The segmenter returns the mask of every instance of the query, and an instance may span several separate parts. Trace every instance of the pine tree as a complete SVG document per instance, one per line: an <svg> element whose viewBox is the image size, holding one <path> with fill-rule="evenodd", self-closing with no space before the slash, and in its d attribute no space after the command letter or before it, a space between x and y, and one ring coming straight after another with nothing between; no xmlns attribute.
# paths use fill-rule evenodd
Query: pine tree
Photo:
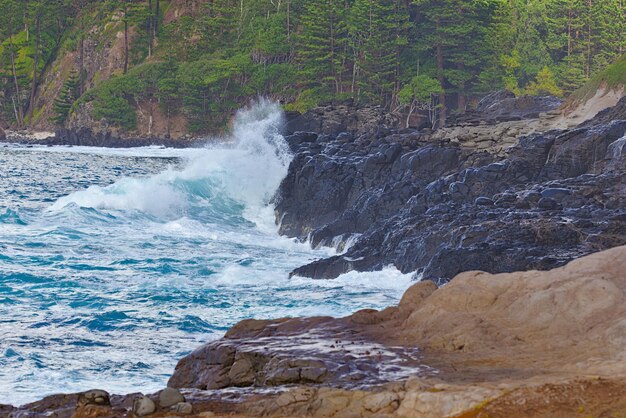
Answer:
<svg viewBox="0 0 626 418"><path fill-rule="evenodd" d="M446 94L455 93L457 97L458 108L463 109L465 105L465 97L473 88L481 68L482 54L476 52L482 51L486 36L486 29L491 23L491 17L497 5L494 0L485 0L468 2L460 0L412 0L417 6L418 16L417 20L418 40L425 48L425 53L434 58L438 80L446 91L440 95L439 102L441 107L440 122L441 127L445 124L447 113Z"/></svg>
<svg viewBox="0 0 626 418"><path fill-rule="evenodd" d="M570 94L582 86L587 80L584 65L584 57L578 53L577 55L573 55L564 58L559 67L560 69L558 76L559 85L565 93Z"/></svg>
<svg viewBox="0 0 626 418"><path fill-rule="evenodd" d="M346 3L340 0L308 0L300 20L301 30L297 38L297 60L299 67L299 77L309 89L318 90L321 95L339 94L344 91L346 79L345 55L347 38L346 15Z"/></svg>
<svg viewBox="0 0 626 418"><path fill-rule="evenodd" d="M79 78L77 70L72 70L64 84L59 96L54 100L53 109L55 115L52 120L58 125L63 125L67 119L72 106L78 97L79 87Z"/></svg>
<svg viewBox="0 0 626 418"><path fill-rule="evenodd" d="M514 92L520 88L515 72L519 67L519 52L515 50L517 35L516 5L510 0L499 0L492 16L492 22L487 31L484 45L487 51L484 55L483 69L479 76L480 82L479 90L484 91L491 91L495 89L505 88Z"/></svg>
<svg viewBox="0 0 626 418"><path fill-rule="evenodd" d="M354 61L353 84L356 88L356 97L375 102L389 105L398 89L400 49L407 44L407 31L408 13L406 7L397 1L387 0L356 0L350 11L349 22L349 35L354 55Z"/></svg>
<svg viewBox="0 0 626 418"><path fill-rule="evenodd" d="M562 96L563 92L556 84L556 80L554 74L548 67L544 67L537 75L536 79L527 86L526 93L530 95L547 95Z"/></svg>

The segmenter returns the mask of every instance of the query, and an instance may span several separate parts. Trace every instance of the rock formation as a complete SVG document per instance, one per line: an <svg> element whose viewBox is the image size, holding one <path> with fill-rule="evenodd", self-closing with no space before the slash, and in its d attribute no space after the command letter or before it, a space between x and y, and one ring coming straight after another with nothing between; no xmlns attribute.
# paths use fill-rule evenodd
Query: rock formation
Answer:
<svg viewBox="0 0 626 418"><path fill-rule="evenodd" d="M109 396L105 391L91 391L83 394L54 396L21 408L0 407L9 417L54 415L59 417L180 416L208 417L213 416L418 417L422 418L465 417L534 417L621 416L626 410L626 247L619 247L576 260L567 265L547 272L533 271L493 275L482 272L465 272L440 289L429 281L417 283L407 291L398 306L379 311L363 310L345 318L300 318L265 321L247 320L233 327L224 338L200 348L180 362L168 385L181 388L182 394L170 388L154 395Z"/></svg>
<svg viewBox="0 0 626 418"><path fill-rule="evenodd" d="M274 201L281 233L309 240L314 245L335 245L344 253L300 267L293 273L318 279L335 277L350 270L377 270L390 264L424 279L408 289L398 306L379 311L363 310L345 318L323 317L241 321L222 338L202 346L180 361L166 388L155 394L110 395L100 389L72 395L55 395L18 408L0 405L0 416L17 417L233 417L404 417L408 418L620 416L626 414L626 174L626 99L572 130L554 129L557 100L516 98L500 92L485 99L476 111L438 131L399 129L399 119L376 108L357 109L350 103L325 106L303 115L290 115L286 137L295 157Z"/></svg>
<svg viewBox="0 0 626 418"><path fill-rule="evenodd" d="M350 270L378 270L393 264L405 273L415 271L425 278L446 281L463 271L482 270L494 273L558 267L579 256L626 243L626 156L623 144L626 131L626 97L617 105L573 130L550 130L550 114L538 119L514 121L519 115L516 105L506 105L514 114L499 114L507 121L491 127L486 122L471 126L455 126L431 134L412 130L394 130L382 125L377 132L328 134L297 132L287 138L295 156L276 199L276 210L281 234L310 240L313 246L354 243L344 254L315 262L294 271L297 275L321 279L333 278ZM333 120L334 108L326 119ZM550 109L541 102L541 111ZM538 114L527 108L528 114Z"/></svg>

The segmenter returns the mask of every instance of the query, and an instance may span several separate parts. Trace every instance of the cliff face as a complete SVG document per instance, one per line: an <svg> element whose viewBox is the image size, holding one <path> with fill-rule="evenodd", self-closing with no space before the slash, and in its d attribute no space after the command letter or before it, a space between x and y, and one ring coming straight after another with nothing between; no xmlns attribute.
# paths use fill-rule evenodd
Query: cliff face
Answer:
<svg viewBox="0 0 626 418"><path fill-rule="evenodd" d="M84 32L84 37L75 48L62 49L52 64L48 66L44 74L35 98L35 116L31 123L32 128L38 130L54 130L56 126L52 120L54 116L54 102L60 95L65 83L73 71L82 71L82 75L79 90L85 92L94 87L98 82L109 79L114 75L122 73L124 62L124 34L120 15L101 14L101 10L92 7L84 11L78 19L88 21L89 26ZM78 109L76 114L71 117L70 125L90 126L97 129L98 123L85 113L85 109ZM73 28L74 32L79 29ZM131 42L133 36L131 31Z"/></svg>
<svg viewBox="0 0 626 418"><path fill-rule="evenodd" d="M62 46L54 61L48 65L36 94L34 116L29 127L35 130L52 131L59 129L59 124L54 122L55 113L54 103L61 95L65 84L72 75L78 78L78 92L82 95L113 77L122 75L124 70L125 50L123 15L118 12L108 12L104 6L91 4L78 15L76 25L68 30L68 37L80 38L71 46ZM168 116L157 101L140 99L132 101L132 111L137 121L135 128L128 130L94 117L94 105L89 101L79 102L73 107L65 124L68 129L74 133L81 132L80 137L87 144L103 142L89 137L107 138L113 147L118 138L180 138L188 134L187 122L181 114ZM171 2L165 14L167 23L174 23L179 17L194 12L197 7L190 7L190 2L180 1ZM139 32L136 27L130 26L128 36L131 52ZM69 133L62 130L59 139L60 143L80 143L69 138ZM105 141L102 145L108 145Z"/></svg>
<svg viewBox="0 0 626 418"><path fill-rule="evenodd" d="M404 272L416 271L425 278L446 281L463 271L482 270L494 273L531 269L550 269L586 254L626 243L625 157L623 144L626 131L625 97L617 105L577 128L566 130L551 129L559 113L550 110L539 118L520 120L518 115L498 115L508 121L493 124L477 115L457 126L431 133L392 129L382 123L376 131L321 134L299 132L287 138L296 156L276 198L277 219L282 234L311 240L312 245L352 244L345 253L296 269L293 274L321 279L334 278L350 270L378 270L391 263ZM329 107L323 119L333 120L335 110ZM494 107L503 109L497 102L511 98L495 99Z"/></svg>

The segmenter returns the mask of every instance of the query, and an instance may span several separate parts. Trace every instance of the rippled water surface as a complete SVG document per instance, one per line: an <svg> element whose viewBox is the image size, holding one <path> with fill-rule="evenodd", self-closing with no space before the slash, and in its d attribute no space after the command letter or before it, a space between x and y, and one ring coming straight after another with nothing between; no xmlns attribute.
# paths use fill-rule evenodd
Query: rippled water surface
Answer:
<svg viewBox="0 0 626 418"><path fill-rule="evenodd" d="M242 319L322 314L340 316L365 307L380 308L396 302L410 282L394 270L368 274L349 273L335 281L323 282L299 278L288 279L288 271L313 259L331 254L331 250L311 250L308 246L277 235L270 201L286 171L290 157L283 139L275 131L282 115L276 107L266 104L241 113L228 144L192 150L153 149L111 150L92 148L30 148L7 146L0 148L0 403L22 404L52 393L78 391L96 387L119 393L158 390L164 386L178 359L204 342L220 337L228 327Z"/></svg>

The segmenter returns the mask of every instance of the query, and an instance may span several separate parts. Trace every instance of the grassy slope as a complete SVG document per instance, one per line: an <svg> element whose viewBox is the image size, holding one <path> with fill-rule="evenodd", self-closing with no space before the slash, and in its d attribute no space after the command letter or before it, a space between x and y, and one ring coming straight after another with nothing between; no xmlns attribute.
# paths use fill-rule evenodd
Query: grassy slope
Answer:
<svg viewBox="0 0 626 418"><path fill-rule="evenodd" d="M625 54L613 64L608 67L603 71L594 76L582 87L573 93L568 100L571 103L578 103L587 101L595 95L598 90L603 89L606 91L623 89L626 84L626 54Z"/></svg>

